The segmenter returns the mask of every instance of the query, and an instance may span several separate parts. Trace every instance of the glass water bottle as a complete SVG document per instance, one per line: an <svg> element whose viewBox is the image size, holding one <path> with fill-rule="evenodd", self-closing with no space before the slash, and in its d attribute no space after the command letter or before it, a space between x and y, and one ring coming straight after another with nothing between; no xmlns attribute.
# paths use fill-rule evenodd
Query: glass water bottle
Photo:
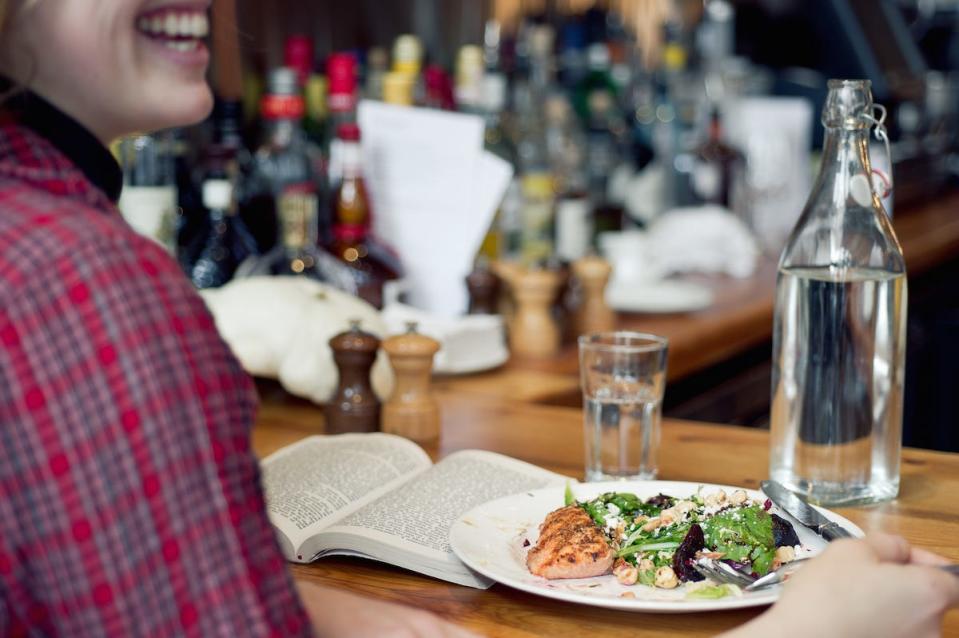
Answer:
<svg viewBox="0 0 959 638"><path fill-rule="evenodd" d="M773 343L770 477L817 503L832 505L873 502L896 497L899 487L907 302L906 270L901 249L876 189L890 182L871 168L868 151L870 127L875 126L876 137L887 142L881 119L876 119L868 80L831 80L821 120L826 130L821 170L804 210L779 261Z"/></svg>

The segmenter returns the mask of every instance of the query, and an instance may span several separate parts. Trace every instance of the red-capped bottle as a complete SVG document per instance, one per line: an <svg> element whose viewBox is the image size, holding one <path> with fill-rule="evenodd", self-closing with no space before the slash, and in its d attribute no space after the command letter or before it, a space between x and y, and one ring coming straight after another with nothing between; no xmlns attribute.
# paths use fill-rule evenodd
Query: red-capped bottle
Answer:
<svg viewBox="0 0 959 638"><path fill-rule="evenodd" d="M313 70L313 65L314 53L312 40L307 35L294 35L287 38L284 48L284 66L293 69L296 74L298 83L300 87L304 87L308 78Z"/></svg>
<svg viewBox="0 0 959 638"><path fill-rule="evenodd" d="M333 189L332 208L334 215L333 238L329 251L350 268L355 284L355 294L378 308L382 308L384 301L384 286L400 278L402 270L398 259L389 248L375 240L371 233L372 214L368 195L362 173L362 160L360 142L360 128L354 123L344 123L337 130L337 143L340 155L340 179Z"/></svg>
<svg viewBox="0 0 959 638"><path fill-rule="evenodd" d="M328 97L328 107L334 131L338 129L340 124L356 121L356 111L358 96L357 65L355 57L348 53L333 53L327 61Z"/></svg>

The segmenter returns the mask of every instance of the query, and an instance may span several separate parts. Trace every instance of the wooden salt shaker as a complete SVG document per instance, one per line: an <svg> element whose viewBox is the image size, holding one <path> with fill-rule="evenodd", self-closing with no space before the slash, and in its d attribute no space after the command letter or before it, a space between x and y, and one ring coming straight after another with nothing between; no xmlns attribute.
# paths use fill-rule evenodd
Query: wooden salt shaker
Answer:
<svg viewBox="0 0 959 638"><path fill-rule="evenodd" d="M517 307L515 316L510 326L510 344L511 352L519 356L538 357L550 356L556 354L560 348L561 334L555 318L551 314L552 305L562 282L559 272L546 269L532 269L517 272L510 282Z"/></svg>
<svg viewBox="0 0 959 638"><path fill-rule="evenodd" d="M360 329L360 320L351 320L350 329L333 337L329 342L339 373L339 384L333 396L327 404L325 412L327 433L331 434L351 432L374 432L378 430L380 418L380 403L371 386L370 374L380 343L377 337Z"/></svg>
<svg viewBox="0 0 959 638"><path fill-rule="evenodd" d="M387 353L395 373L396 382L393 394L383 407L382 430L421 442L434 440L440 435L440 420L439 407L431 393L430 384L433 357L440 347L438 341L416 332L416 323L410 323L406 334L390 337L384 341L383 348Z"/></svg>
<svg viewBox="0 0 959 638"><path fill-rule="evenodd" d="M577 335L615 330L616 318L615 312L607 305L605 298L605 291L612 269L611 265L605 260L597 256L586 256L575 261L572 265L572 270L581 288L582 297L574 316L573 326Z"/></svg>

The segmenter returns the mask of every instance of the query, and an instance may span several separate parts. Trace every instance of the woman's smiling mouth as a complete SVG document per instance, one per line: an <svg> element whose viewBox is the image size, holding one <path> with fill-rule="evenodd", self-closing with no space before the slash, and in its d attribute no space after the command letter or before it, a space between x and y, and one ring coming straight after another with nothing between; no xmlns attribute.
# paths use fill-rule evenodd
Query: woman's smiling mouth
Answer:
<svg viewBox="0 0 959 638"><path fill-rule="evenodd" d="M205 9L180 6L171 6L148 10L137 17L136 24L137 30L146 37L174 51L186 53L206 49L203 40L209 32L209 19Z"/></svg>

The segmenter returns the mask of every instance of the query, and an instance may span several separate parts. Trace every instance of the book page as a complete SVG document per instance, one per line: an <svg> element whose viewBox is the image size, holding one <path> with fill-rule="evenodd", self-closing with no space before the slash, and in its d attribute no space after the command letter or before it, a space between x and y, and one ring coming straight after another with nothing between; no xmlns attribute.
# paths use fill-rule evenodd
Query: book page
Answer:
<svg viewBox="0 0 959 638"><path fill-rule="evenodd" d="M416 554L463 568L450 549L448 537L453 522L464 513L476 506L497 498L524 491L555 485L563 485L572 479L502 455L483 451L463 451L451 455L400 488L383 496L327 529L331 533L348 533L365 536Z"/></svg>
<svg viewBox="0 0 959 638"><path fill-rule="evenodd" d="M313 436L281 450L263 460L261 465L263 486L271 523L282 533L280 541L288 560L305 561L311 557L296 556L296 550L303 541L333 522L349 514L430 467L432 461L420 447L404 438L387 434L374 433L330 436Z"/></svg>

